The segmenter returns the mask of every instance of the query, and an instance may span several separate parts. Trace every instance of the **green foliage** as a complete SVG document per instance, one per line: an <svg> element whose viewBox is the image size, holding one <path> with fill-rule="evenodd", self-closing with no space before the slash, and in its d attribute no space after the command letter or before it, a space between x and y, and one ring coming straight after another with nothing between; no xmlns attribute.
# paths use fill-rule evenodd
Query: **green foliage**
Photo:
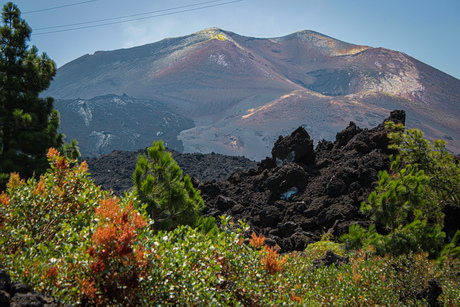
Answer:
<svg viewBox="0 0 460 307"><path fill-rule="evenodd" d="M48 155L51 168L38 180L32 177L26 181L20 179L18 174L13 173L7 185L7 190L0 195L0 263L16 279L21 279L25 282L32 285L45 292L61 296L66 296L79 287L75 280L75 275L77 264L86 261L85 251L90 243L90 226L95 223L94 216L94 208L100 200L109 197L108 192L102 192L88 177L86 162L79 165L74 161L69 161L63 157L54 149L50 149Z"/></svg>
<svg viewBox="0 0 460 307"><path fill-rule="evenodd" d="M62 153L64 157L68 158L70 160L78 160L81 156L81 154L79 150L78 143L76 140L77 139L72 139L70 143L66 143L60 148L60 152Z"/></svg>
<svg viewBox="0 0 460 307"><path fill-rule="evenodd" d="M51 169L39 179L22 180L16 173L10 177L7 190L0 195L0 266L13 274L13 280L21 280L38 291L54 296L58 300L76 305L107 306L370 306L425 306L425 302L416 299L415 291L426 288L428 279L437 278L443 290L440 303L446 306L455 306L460 295L459 282L460 261L447 257L440 265L426 258L428 253L394 257L379 257L367 252L359 252L352 256L349 264L312 269L314 258L320 257L325 248L340 248L329 235L324 235L321 242L309 245L306 252L280 256L273 249L265 247L261 236L252 235L257 244L247 245L243 234L249 230L244 223L232 224L229 217L221 217L222 229L210 236L204 225L212 226L215 221L203 222L202 227L179 226L171 231L152 231L152 221L144 208L136 208L133 196L127 195L120 199L100 190L88 179L85 163L79 165L62 157L56 150L51 150L49 156Z"/></svg>
<svg viewBox="0 0 460 307"><path fill-rule="evenodd" d="M170 153L166 152L162 141L153 142L153 146L147 149L148 155L151 161L144 155L139 156L134 174L133 174L135 194L141 203L147 204L147 210L157 225L156 228L165 230L172 229L180 225L185 225L196 226L200 217L200 211L205 207L199 191L195 190L188 175L183 176L183 172L172 157Z"/></svg>
<svg viewBox="0 0 460 307"><path fill-rule="evenodd" d="M388 122L387 127L392 131L389 136L393 143L390 147L398 150L403 161L407 164L418 164L420 169L424 170L425 174L430 178L429 182L426 186L427 190L427 194L431 199L431 201L441 205L449 203L460 206L460 165L456 163L454 155L446 150L446 142L442 140L435 140L433 144L424 138L424 133L417 129L410 129L403 132L403 126Z"/></svg>
<svg viewBox="0 0 460 307"><path fill-rule="evenodd" d="M2 17L2 24L0 28L0 171L0 190L3 190L9 173L18 172L22 177L29 178L34 174L39 175L45 172L48 167L48 162L46 156L47 150L51 147L59 148L62 143L63 135L57 133L59 122L59 113L53 109L53 98L39 98L39 93L47 89L56 71L55 64L45 53L38 55L38 49L34 46L29 48L27 44L32 30L20 15L20 11L17 6L9 2L3 6Z"/></svg>
<svg viewBox="0 0 460 307"><path fill-rule="evenodd" d="M375 191L371 193L368 199L368 203L362 203L361 210L365 213L372 213L372 218L376 223L380 223L391 232L395 231L398 226L407 223L409 217L421 213L424 219L428 219L442 224L442 209L438 204L429 201L427 195L426 186L429 182L429 177L425 175L423 171L418 169L417 165L413 166L409 164L402 168L400 166L400 157L398 156L393 161L389 172L383 171L379 171L379 180L378 185Z"/></svg>
<svg viewBox="0 0 460 307"><path fill-rule="evenodd" d="M207 217L200 217L197 224L199 229L202 233L207 235L212 238L216 237L219 233L219 229L215 222L215 218L211 216Z"/></svg>
<svg viewBox="0 0 460 307"><path fill-rule="evenodd" d="M376 190L369 195L368 203L363 202L360 209L365 213L371 213L371 217L377 224L381 224L388 230L389 234L378 234L373 227L369 232L365 232L357 226L350 230L351 234L344 236L344 240L351 240L345 244L348 248L371 244L379 255L389 254L398 255L419 250L428 251L431 257L437 257L442 249L445 234L441 231L443 215L441 206L428 197L426 187L431 180L422 170L418 170L417 165L407 164L404 168L400 167L400 157L398 156L393 161L389 172L383 171L379 172L379 181Z"/></svg>
<svg viewBox="0 0 460 307"><path fill-rule="evenodd" d="M375 224L370 225L369 229L365 229L358 224L354 224L349 227L348 233L341 236L340 240L344 242L344 248L346 251L350 251L362 249L365 246L369 245L369 240L371 237L375 237L376 233Z"/></svg>
<svg viewBox="0 0 460 307"><path fill-rule="evenodd" d="M438 262L442 262L449 258L453 258L460 259L460 245L459 247L460 239L460 230L457 230L457 231L453 238L451 242L445 245L442 251L440 256L437 260Z"/></svg>
<svg viewBox="0 0 460 307"><path fill-rule="evenodd" d="M371 245L378 255L388 254L393 255L406 254L410 252L425 251L433 258L446 259L447 255L458 256L458 248L451 244L444 246L445 233L442 231L444 215L442 211L444 205L448 203L458 205L460 186L460 167L455 162L454 156L445 150L445 141L435 141L433 146L428 140L423 138L423 133L416 129L404 131L404 126L389 122L386 127L390 130L389 137L393 142L390 147L398 150L399 154L395 159L391 158L392 163L389 171L380 171L378 185L370 195L367 203L363 202L361 206L362 212L369 213L376 224L381 225L386 229L387 233L378 233L374 225L367 231L357 225L350 227L349 234L342 236L347 251Z"/></svg>
<svg viewBox="0 0 460 307"><path fill-rule="evenodd" d="M310 257L315 258L319 258L323 256L329 250L333 251L336 254L342 256L344 255L344 250L341 244L335 242L333 237L331 233L326 233L322 235L322 236L320 241L310 244L308 244L304 252Z"/></svg>

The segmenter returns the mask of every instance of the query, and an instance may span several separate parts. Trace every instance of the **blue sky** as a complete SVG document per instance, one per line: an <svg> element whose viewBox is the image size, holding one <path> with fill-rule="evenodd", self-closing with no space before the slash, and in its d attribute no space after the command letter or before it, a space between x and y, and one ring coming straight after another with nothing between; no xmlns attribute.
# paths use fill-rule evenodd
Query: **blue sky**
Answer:
<svg viewBox="0 0 460 307"><path fill-rule="evenodd" d="M23 17L34 30L31 43L50 56L60 66L85 54L91 54L99 50L111 50L130 47L155 42L165 38L187 35L209 27L216 27L247 36L268 38L282 36L301 30L312 30L346 42L374 47L382 47L403 52L417 59L460 79L460 0L389 0L383 1L367 0L169 0L18 0L13 2L17 4L23 13ZM53 32L76 27L90 27L84 29L61 32ZM59 29L58 26L81 23L81 25ZM103 26L95 26L101 23L111 23L120 21L126 22ZM107 21L96 23L86 23L103 19ZM140 20L128 21L135 18L145 18ZM1 0L2 5L8 1ZM136 15L132 17L123 16Z"/></svg>

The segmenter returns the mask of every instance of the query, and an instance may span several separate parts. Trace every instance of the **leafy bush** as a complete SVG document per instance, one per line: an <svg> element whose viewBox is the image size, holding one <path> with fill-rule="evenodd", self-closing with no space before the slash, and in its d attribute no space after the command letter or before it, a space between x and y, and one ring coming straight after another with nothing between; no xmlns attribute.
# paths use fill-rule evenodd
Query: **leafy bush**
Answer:
<svg viewBox="0 0 460 307"><path fill-rule="evenodd" d="M313 258L320 258L325 255L328 250L332 251L336 254L340 256L344 256L344 251L342 245L334 241L331 233L324 233L321 237L320 241L310 244L308 244L304 252L308 257Z"/></svg>
<svg viewBox="0 0 460 307"><path fill-rule="evenodd" d="M10 273L14 278L20 278L25 282L45 291L65 295L72 291L67 279L72 278L73 268L78 263L85 260L84 252L89 242L90 234L89 230L94 221L94 208L100 200L107 198L109 194L100 190L88 177L86 162L79 164L74 161L70 161L63 157L54 149L50 149L47 155L51 166L49 170L37 180L33 178L26 181L20 179L18 174L11 174L7 190L3 192L0 198L1 205L0 210L1 221L0 234L0 262Z"/></svg>
<svg viewBox="0 0 460 307"><path fill-rule="evenodd" d="M404 126L400 124L398 125L390 122L386 125L392 132L388 135L392 142L390 148L397 149L402 160L407 164L417 164L422 171L429 177L429 182L426 186L430 200L436 204L441 205L449 203L460 206L460 166L456 161L454 155L446 149L446 142L443 140L436 140L432 143L424 138L423 132L417 129L409 129L404 131Z"/></svg>
<svg viewBox="0 0 460 307"><path fill-rule="evenodd" d="M115 304L127 306L140 306L139 295L141 289L140 280L148 277L148 268L150 264L143 246L137 240L138 233L147 226L147 220L134 209L130 201L122 209L117 198L110 198L101 201L101 205L95 209L95 218L99 221L91 239L92 246L85 252L89 255L89 271L87 266L81 270L89 272L86 278L82 281L84 298L84 302L98 305Z"/></svg>
<svg viewBox="0 0 460 307"><path fill-rule="evenodd" d="M0 197L0 266L11 273L14 280L21 280L36 290L73 304L103 306L325 306L423 306L427 304L413 293L426 288L428 279L436 278L444 291L438 301L445 306L456 306L460 292L460 262L446 254L444 261L438 264L427 258L428 253L412 253L407 256L381 257L367 251L352 255L348 264L313 269L313 260L322 256L327 248L339 254L341 246L333 241L330 235L324 235L322 241L309 245L304 253L280 255L270 248L264 246L264 237L253 234L249 244L245 244L244 234L249 228L243 223L232 225L227 217L221 217L222 228L210 236L204 227L179 226L171 231L153 231L153 221L143 207L136 207L137 201L131 194L120 199L100 190L88 178L85 164L67 160L54 150L49 151L51 168L39 180L31 179L24 181L16 174L11 175L8 188ZM373 238L373 231L364 231L366 240Z"/></svg>

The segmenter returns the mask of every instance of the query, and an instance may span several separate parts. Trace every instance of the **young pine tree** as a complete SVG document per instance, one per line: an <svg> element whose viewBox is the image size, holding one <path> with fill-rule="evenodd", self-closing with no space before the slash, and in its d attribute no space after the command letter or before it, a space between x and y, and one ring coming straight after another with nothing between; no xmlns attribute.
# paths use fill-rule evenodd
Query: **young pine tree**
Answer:
<svg viewBox="0 0 460 307"><path fill-rule="evenodd" d="M166 152L162 141L153 142L153 146L147 149L148 155L151 161L143 154L138 157L137 165L133 175L134 185L134 190L139 201L147 205L147 210L155 222L157 229L168 230L174 228L179 225L184 225L197 226L200 220L200 212L203 208L204 204L199 191L195 190L188 175L183 176L183 172L172 157L170 153Z"/></svg>
<svg viewBox="0 0 460 307"><path fill-rule="evenodd" d="M353 249L359 248L365 245L372 245L377 253L397 255L410 252L425 251L433 258L440 256L444 257L460 255L460 249L455 246L460 235L458 229L454 242L444 246L444 239L447 235L442 231L444 224L444 214L443 209L447 205L460 207L460 166L455 160L454 156L446 150L444 141L436 140L433 144L424 138L422 132L417 129L405 130L403 125L396 125L389 121L386 126L391 132L388 136L392 141L390 148L398 149L399 155L392 161L391 170L379 172L379 181L375 191L370 194L367 202L362 203L361 210L365 213L369 213L376 224L384 226L386 233L378 233L374 225L367 231L356 225L350 227L349 234L343 236L346 248Z"/></svg>
<svg viewBox="0 0 460 307"><path fill-rule="evenodd" d="M55 63L44 53L39 57L36 46L29 47L26 42L30 39L31 29L21 17L21 13L17 6L9 2L3 6L2 17L2 23L0 29L0 189L3 190L11 172L17 172L25 178L44 173L49 166L46 155L50 147L59 148L62 144L63 135L57 132L59 124L59 113L53 109L53 98L39 98L39 93L47 89L56 71Z"/></svg>

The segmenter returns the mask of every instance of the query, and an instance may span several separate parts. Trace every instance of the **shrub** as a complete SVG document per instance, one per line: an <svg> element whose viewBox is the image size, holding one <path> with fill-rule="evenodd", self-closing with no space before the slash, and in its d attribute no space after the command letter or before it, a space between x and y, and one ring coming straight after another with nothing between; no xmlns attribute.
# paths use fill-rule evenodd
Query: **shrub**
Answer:
<svg viewBox="0 0 460 307"><path fill-rule="evenodd" d="M425 175L429 176L429 182L425 186L429 199L436 205L441 206L445 204L452 204L460 206L460 166L456 160L454 155L446 149L446 142L443 140L436 140L432 143L424 138L424 133L417 129L409 129L404 132L404 126L388 122L387 126L392 132L388 135L392 142L390 148L397 149L403 162L407 164L418 165L420 169L424 171Z"/></svg>
<svg viewBox="0 0 460 307"><path fill-rule="evenodd" d="M445 204L460 205L460 167L455 162L454 156L445 150L445 141L435 141L433 146L428 140L423 138L423 133L415 129L405 131L403 126L389 122L386 127L392 131L389 136L393 143L390 147L398 150L399 155L391 159L392 163L389 171L380 171L378 185L370 195L367 202L362 202L361 211L369 214L377 225L381 225L386 229L386 233L378 233L375 227L366 232L359 226L350 227L349 234L342 237L348 250L371 244L379 255L389 254L398 255L410 252L427 251L432 259L448 253L453 256L460 254L457 247L450 245L446 246L443 253L445 234L442 230L444 217L443 208Z"/></svg>
<svg viewBox="0 0 460 307"><path fill-rule="evenodd" d="M91 225L94 224L94 209L100 200L108 197L109 193L101 191L88 177L86 162L79 164L63 157L54 149L50 149L47 156L50 164L50 169L37 180L33 178L26 181L20 179L18 174L11 174L7 190L3 192L0 198L1 205L0 210L1 223L0 232L0 263L9 271L13 278L22 280L27 283L35 286L37 290L64 296L75 292L70 285L75 283L69 281L75 279L74 270L78 263L85 260L84 252L89 243Z"/></svg>
<svg viewBox="0 0 460 307"><path fill-rule="evenodd" d="M148 277L150 263L143 245L136 240L140 231L147 226L147 220L134 209L130 201L122 208L117 198L110 198L101 201L100 206L96 208L95 218L99 221L91 239L91 245L86 252L89 256L89 264L84 265L81 271L87 272L87 276L81 281L83 292L83 301L87 304L105 305L112 304L127 306L137 306L142 305L140 299L141 288L140 282Z"/></svg>
<svg viewBox="0 0 460 307"><path fill-rule="evenodd" d="M323 257L329 249L336 254L340 256L344 256L344 251L342 246L338 243L333 241L333 235L330 233L324 233L321 237L320 241L314 243L308 244L304 252L309 257L313 259Z"/></svg>

